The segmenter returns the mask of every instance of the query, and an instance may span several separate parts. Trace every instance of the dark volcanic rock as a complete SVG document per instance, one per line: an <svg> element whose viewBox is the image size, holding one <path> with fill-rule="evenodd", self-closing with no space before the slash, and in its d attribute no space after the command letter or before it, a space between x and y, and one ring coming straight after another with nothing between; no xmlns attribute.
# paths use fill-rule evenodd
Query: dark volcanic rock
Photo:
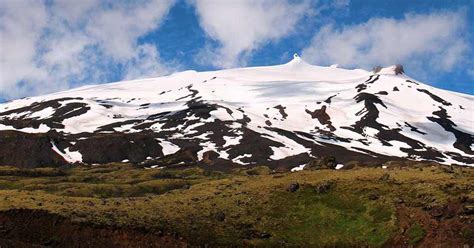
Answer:
<svg viewBox="0 0 474 248"><path fill-rule="evenodd" d="M284 120L285 119L286 119L288 115L285 111L286 107L283 107L282 105L278 105L274 107L275 109L279 110L279 112Z"/></svg>
<svg viewBox="0 0 474 248"><path fill-rule="evenodd" d="M242 162L249 162L260 163L265 164L268 160L266 159L274 153L271 147L281 147L285 145L267 138L264 136L260 135L254 131L246 128L242 129L243 134L241 139L238 145L232 146L228 151L229 157L233 158L237 157L241 155L249 154L252 156L241 159Z"/></svg>
<svg viewBox="0 0 474 248"><path fill-rule="evenodd" d="M84 163L100 163L119 162L123 160L128 160L133 163L138 163L145 160L148 157L162 157L163 155L161 146L154 138L152 133L145 133L123 133L101 134L96 134L85 139L79 140L77 142L71 150L79 150L82 155Z"/></svg>
<svg viewBox="0 0 474 248"><path fill-rule="evenodd" d="M148 229L136 227L98 225L90 222L74 222L70 219L59 215L50 213L44 210L14 209L0 212L0 227L3 225L3 230L0 228L0 247L189 247L186 241L170 234L166 234L160 230Z"/></svg>
<svg viewBox="0 0 474 248"><path fill-rule="evenodd" d="M42 124L46 125L52 128L64 128L62 121L66 119L81 115L86 113L91 109L86 103L80 102L64 103L65 101L74 100L82 100L82 98L59 98L61 99L50 100L42 102L36 102L28 106L7 111L0 113L0 120L0 124L9 125L18 129L30 127L37 128ZM43 119L38 119L34 117L29 117L25 114L41 111L48 108L52 108L56 111L50 116ZM23 115L23 118L4 118L10 114Z"/></svg>
<svg viewBox="0 0 474 248"><path fill-rule="evenodd" d="M360 84L356 86L357 92L363 91L363 90L367 89L367 85L365 84Z"/></svg>
<svg viewBox="0 0 474 248"><path fill-rule="evenodd" d="M423 89L416 89L420 92L422 92L426 94L432 98L434 100L446 106L451 106L452 104L446 101L440 97L432 93L427 90Z"/></svg>
<svg viewBox="0 0 474 248"><path fill-rule="evenodd" d="M222 211L218 211L214 216L216 220L220 221L224 221L226 217L224 213Z"/></svg>
<svg viewBox="0 0 474 248"><path fill-rule="evenodd" d="M324 169L334 169L338 163L337 162L335 157L333 156L327 156L317 159L313 160L306 164L305 169L313 170Z"/></svg>
<svg viewBox="0 0 474 248"><path fill-rule="evenodd" d="M401 74L405 73L404 72L404 69L402 65L401 64L397 64L396 66L395 64L395 68L394 70L396 75Z"/></svg>
<svg viewBox="0 0 474 248"><path fill-rule="evenodd" d="M372 200L376 200L380 198L380 195L376 193L371 193L370 195L369 193L368 199L374 201Z"/></svg>
<svg viewBox="0 0 474 248"><path fill-rule="evenodd" d="M429 120L438 124L443 127L447 131L453 133L456 139L455 143L452 145L456 148L468 154L474 155L474 151L472 151L470 147L474 144L474 135L464 132L455 128L456 124L451 121L449 116L444 108L440 107L439 106L440 110L433 112L433 117L427 117ZM470 163L474 163L474 159L472 159Z"/></svg>
<svg viewBox="0 0 474 248"><path fill-rule="evenodd" d="M323 106L319 109L317 109L313 111L310 111L306 109L306 113L310 114L313 119L318 119L318 120L322 125L326 125L331 131L335 131L336 130L334 126L332 124L330 120L330 116L326 113L326 106Z"/></svg>
<svg viewBox="0 0 474 248"><path fill-rule="evenodd" d="M301 186L297 183L292 183L288 186L287 191L290 192L296 192L300 187Z"/></svg>
<svg viewBox="0 0 474 248"><path fill-rule="evenodd" d="M332 99L333 98L338 94L334 95L333 95L329 97L325 100L323 101L326 103L330 104Z"/></svg>
<svg viewBox="0 0 474 248"><path fill-rule="evenodd" d="M211 161L216 159L220 156L219 155L217 152L213 151L208 151L203 154L203 160L207 161Z"/></svg>
<svg viewBox="0 0 474 248"><path fill-rule="evenodd" d="M470 204L472 205L467 205L463 206L463 214L468 215L474 215L474 205Z"/></svg>
<svg viewBox="0 0 474 248"><path fill-rule="evenodd" d="M323 182L315 186L315 192L319 194L326 193L333 187L335 183L331 181L325 181L327 182Z"/></svg>
<svg viewBox="0 0 474 248"><path fill-rule="evenodd" d="M56 167L66 165L67 163L60 155L53 151L52 146L52 138L48 133L44 134L33 134L14 131L0 131L0 165L9 165L28 168L43 167Z"/></svg>

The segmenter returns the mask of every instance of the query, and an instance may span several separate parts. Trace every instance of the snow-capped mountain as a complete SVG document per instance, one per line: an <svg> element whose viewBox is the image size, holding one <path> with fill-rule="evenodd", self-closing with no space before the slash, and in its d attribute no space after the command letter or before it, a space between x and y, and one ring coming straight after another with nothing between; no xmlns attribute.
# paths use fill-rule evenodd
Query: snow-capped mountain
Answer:
<svg viewBox="0 0 474 248"><path fill-rule="evenodd" d="M399 67L379 68L373 72L310 65L295 55L293 60L283 65L243 68L204 72L186 71L162 77L82 87L48 95L17 100L0 105L0 163L21 166L56 165L78 162L93 164L98 163L127 161L144 164L192 162L212 164L262 164L296 166L318 157L332 155L341 163L352 161L381 161L402 159L435 161L449 164L474 165L474 96L437 89L417 81L402 73Z"/></svg>

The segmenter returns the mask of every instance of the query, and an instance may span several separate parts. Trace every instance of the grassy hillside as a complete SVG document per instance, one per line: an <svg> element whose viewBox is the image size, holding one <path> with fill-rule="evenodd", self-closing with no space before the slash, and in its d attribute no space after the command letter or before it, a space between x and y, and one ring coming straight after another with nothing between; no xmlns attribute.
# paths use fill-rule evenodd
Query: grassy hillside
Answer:
<svg viewBox="0 0 474 248"><path fill-rule="evenodd" d="M9 213L11 218L11 211L20 209L43 210L71 221L71 225L78 223L90 226L120 228L131 231L159 233L183 244L221 246L237 245L276 246L368 246L375 247L395 245L429 247L436 245L450 246L474 245L474 192L474 169L423 165L404 167L394 164L387 168L356 168L348 170L319 170L288 173L274 173L266 167L258 167L246 170L241 169L228 173L192 168L178 170L142 169L126 164L109 164L100 166L57 169L47 168L27 170L0 166L0 234L4 232L3 242L22 242L40 244L49 240L53 246L71 245L74 240L63 237L66 233L57 232L53 238L36 230L27 230L37 236L21 235L1 228L1 213Z"/></svg>

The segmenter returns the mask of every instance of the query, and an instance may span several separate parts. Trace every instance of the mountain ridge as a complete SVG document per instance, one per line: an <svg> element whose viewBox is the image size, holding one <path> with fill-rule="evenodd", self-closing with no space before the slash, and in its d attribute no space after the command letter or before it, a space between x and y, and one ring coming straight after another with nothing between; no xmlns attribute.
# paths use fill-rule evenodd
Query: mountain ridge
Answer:
<svg viewBox="0 0 474 248"><path fill-rule="evenodd" d="M22 99L0 105L0 142L5 148L0 150L0 163L26 167L51 163L58 165L77 162L91 164L123 161L158 167L182 163L204 163L210 166L220 166L269 164L276 168L282 166L288 169L305 164L312 160L327 156L335 156L342 165L351 161L371 161L378 163L389 160L426 160L449 164L474 165L473 106L474 96L434 88L397 72L397 66L382 68L376 73L359 69L351 70L310 65L296 55L291 61L281 65L240 68L206 72L186 71L162 77L87 86L42 96ZM17 162L11 158L30 151L32 146L41 147L32 158Z"/></svg>

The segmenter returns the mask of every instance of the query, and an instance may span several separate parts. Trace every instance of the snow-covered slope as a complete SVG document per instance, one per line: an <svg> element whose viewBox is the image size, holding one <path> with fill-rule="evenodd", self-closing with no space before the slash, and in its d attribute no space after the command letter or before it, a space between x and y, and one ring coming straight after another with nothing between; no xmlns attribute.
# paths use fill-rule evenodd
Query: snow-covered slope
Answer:
<svg viewBox="0 0 474 248"><path fill-rule="evenodd" d="M272 66L243 68L206 72L186 71L163 77L83 87L47 95L17 100L0 105L0 134L6 130L17 130L31 136L35 133L46 133L50 140L49 148L68 162L96 163L127 160L135 162L157 159L178 152L188 152L189 156L200 161L218 159L240 164L273 163L280 161L297 165L315 157L333 155L343 162L353 160L406 158L414 160L432 160L444 163L470 165L474 164L474 96L451 92L431 87L402 74L395 75L396 67L383 68L377 73L328 67L312 66L297 56L287 64Z"/></svg>

